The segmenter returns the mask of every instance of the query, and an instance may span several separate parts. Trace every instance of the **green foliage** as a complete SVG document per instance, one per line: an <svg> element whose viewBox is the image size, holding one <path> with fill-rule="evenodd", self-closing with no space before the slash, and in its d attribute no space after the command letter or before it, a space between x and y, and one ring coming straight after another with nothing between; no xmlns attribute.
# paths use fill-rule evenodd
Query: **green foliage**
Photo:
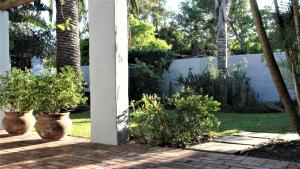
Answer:
<svg viewBox="0 0 300 169"><path fill-rule="evenodd" d="M13 67L17 67L23 69L27 68L31 68L31 60L33 56L37 56L43 58L53 58L55 54L55 36L53 36L51 28L48 27L47 22L44 17L40 17L42 12L49 12L51 11L48 7L44 5L39 1L35 1L34 3L29 4L14 8L9 10L10 28L10 40L11 62Z"/></svg>
<svg viewBox="0 0 300 169"><path fill-rule="evenodd" d="M211 29L216 27L216 22L214 6L214 1L200 0L186 0L181 3L179 13L173 18L173 22L178 25L181 31L185 33L185 38L189 43L183 42L190 47L190 54L195 55L201 55L214 56L216 49L216 29Z"/></svg>
<svg viewBox="0 0 300 169"><path fill-rule="evenodd" d="M80 40L80 44L81 60L81 65L89 65L89 38L84 39Z"/></svg>
<svg viewBox="0 0 300 169"><path fill-rule="evenodd" d="M31 71L26 69L25 71L19 69L13 68L11 71L0 75L0 105L1 109L2 109L9 112L23 112L25 113L34 109L35 103L35 96L34 92L35 86L35 77L33 76Z"/></svg>
<svg viewBox="0 0 300 169"><path fill-rule="evenodd" d="M56 48L53 36L50 30L44 30L40 29L38 30L30 24L24 23L16 23L10 22L10 44L11 58L11 62L12 66L23 69L27 68L31 68L31 60L33 56L37 56L43 59L45 58L50 59L54 57Z"/></svg>
<svg viewBox="0 0 300 169"><path fill-rule="evenodd" d="M146 20L150 21L155 27L157 31L162 24L163 26L163 21L167 21L166 20L170 14L170 12L165 8L166 2L166 0L128 0L129 8L129 13L136 17L137 18L142 20Z"/></svg>
<svg viewBox="0 0 300 169"><path fill-rule="evenodd" d="M129 54L129 63L136 63L136 60L138 60L145 63L150 66L152 66L155 70L157 72L163 72L168 69L172 61L178 57L175 53L168 51L161 51L157 50L155 51L130 51Z"/></svg>
<svg viewBox="0 0 300 169"><path fill-rule="evenodd" d="M143 20L139 20L135 18L131 15L129 19L131 19L130 20L131 42L129 48L131 50L167 50L171 49L171 46L167 44L164 40L159 39L154 36L156 36L155 29L152 25Z"/></svg>
<svg viewBox="0 0 300 169"><path fill-rule="evenodd" d="M161 93L160 90L162 85L161 81L164 73L167 69L168 71L169 66L173 60L177 56L173 52L163 51L131 51L129 54L129 95L131 100L140 100L143 94L157 94Z"/></svg>
<svg viewBox="0 0 300 169"><path fill-rule="evenodd" d="M219 76L219 72L216 67L211 66L206 69L202 74L194 74L190 72L187 77L180 75L177 79L177 84L180 86L188 87L200 94L212 96L214 98L219 101L222 101L222 97L220 94L220 90L222 86L227 86L227 98L228 102L226 106L230 110L237 110L245 112L254 110L259 108L258 105L259 105L256 99L256 95L250 86L250 79L246 76L246 72L240 65L235 68L231 70L229 70L225 77Z"/></svg>
<svg viewBox="0 0 300 169"><path fill-rule="evenodd" d="M84 90L83 84L83 80L82 75L78 75L73 68L69 67L65 67L59 73L55 74L50 74L37 77L35 88L35 95L38 103L35 110L40 113L58 113L71 110L75 108L78 104L83 103L86 101L83 90Z"/></svg>
<svg viewBox="0 0 300 169"><path fill-rule="evenodd" d="M137 63L135 64L129 64L129 98L132 100L136 100L141 98L143 94L151 94L158 93L160 92L162 75L155 72L151 66L149 66L143 62L137 61Z"/></svg>
<svg viewBox="0 0 300 169"><path fill-rule="evenodd" d="M233 54L257 53L258 53L262 52L260 50L258 38L256 34L254 25L251 12L250 11L250 6L248 0L232 0L231 2L230 13L229 18L230 18L228 26L229 34L230 34L229 38L229 42L230 50Z"/></svg>
<svg viewBox="0 0 300 169"><path fill-rule="evenodd" d="M144 95L141 101L137 103L133 102L134 111L130 115L131 134L133 138L138 138L144 143L149 143L155 145L179 147L185 147L188 145L207 139L207 134L218 127L219 123L212 113L219 110L219 103L208 96L203 96L195 94L192 90L187 89L171 97L168 101L175 106L175 111L167 111L161 103L158 96Z"/></svg>
<svg viewBox="0 0 300 169"><path fill-rule="evenodd" d="M179 26L175 24L177 23L172 22L171 21L170 25L166 25L161 28L158 33L159 38L165 40L167 43L172 45L171 51L172 51L179 54L189 54L191 53L190 44L190 40L182 30L180 30Z"/></svg>

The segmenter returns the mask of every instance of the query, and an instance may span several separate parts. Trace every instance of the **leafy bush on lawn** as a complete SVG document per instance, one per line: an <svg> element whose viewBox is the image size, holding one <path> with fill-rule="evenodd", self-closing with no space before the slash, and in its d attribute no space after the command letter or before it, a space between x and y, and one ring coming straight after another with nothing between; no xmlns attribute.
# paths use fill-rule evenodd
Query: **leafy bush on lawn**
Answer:
<svg viewBox="0 0 300 169"><path fill-rule="evenodd" d="M218 128L219 122L212 113L219 110L220 103L207 96L198 95L194 92L188 89L184 89L184 90L174 95L168 99L170 104L171 104L175 107L174 111L167 111L161 103L160 98L154 95L144 95L140 101L132 103L134 111L130 113L130 124L131 136L139 140L143 143L149 143L154 145L178 147L185 147L188 145L207 139L208 132Z"/></svg>

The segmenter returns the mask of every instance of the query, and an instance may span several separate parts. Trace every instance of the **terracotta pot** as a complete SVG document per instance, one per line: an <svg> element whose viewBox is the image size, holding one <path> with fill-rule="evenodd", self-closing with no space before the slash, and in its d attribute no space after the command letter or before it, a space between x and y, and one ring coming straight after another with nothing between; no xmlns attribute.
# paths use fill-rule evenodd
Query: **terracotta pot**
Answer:
<svg viewBox="0 0 300 169"><path fill-rule="evenodd" d="M3 126L3 127L9 134L14 135L22 135L32 130L34 126L36 121L34 115L33 117L32 111L26 113L14 112L5 112L5 115L2 122Z"/></svg>
<svg viewBox="0 0 300 169"><path fill-rule="evenodd" d="M69 117L70 113L60 113L58 114L38 114L37 118L37 122L35 126L37 132L40 136L42 139L51 140L59 140L65 137L69 132L72 127L72 122L70 118Z"/></svg>

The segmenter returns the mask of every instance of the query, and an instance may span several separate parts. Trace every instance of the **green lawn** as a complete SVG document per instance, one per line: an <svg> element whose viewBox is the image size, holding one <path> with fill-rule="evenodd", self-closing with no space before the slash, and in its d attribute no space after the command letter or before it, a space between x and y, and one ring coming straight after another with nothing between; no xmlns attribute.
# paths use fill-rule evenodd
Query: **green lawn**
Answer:
<svg viewBox="0 0 300 169"><path fill-rule="evenodd" d="M217 118L220 120L221 124L219 131L213 134L217 136L242 131L268 132L285 133L294 131L291 125L286 113L262 114L249 114L227 113L216 113ZM85 113L72 114L71 117L73 121L73 128L70 134L72 136L86 138L90 138L90 116L89 112L83 112Z"/></svg>
<svg viewBox="0 0 300 169"><path fill-rule="evenodd" d="M219 130L222 132L229 130L247 131L260 132L266 132L281 133L294 132L294 130L290 122L286 113L282 113L260 114L248 114L228 113L216 113L217 118L221 121L221 125Z"/></svg>
<svg viewBox="0 0 300 169"><path fill-rule="evenodd" d="M91 130L91 125L90 114L89 112L85 112L83 113L79 113L71 114L71 118L73 122L73 126L71 132L70 131L70 136L85 138L90 138Z"/></svg>

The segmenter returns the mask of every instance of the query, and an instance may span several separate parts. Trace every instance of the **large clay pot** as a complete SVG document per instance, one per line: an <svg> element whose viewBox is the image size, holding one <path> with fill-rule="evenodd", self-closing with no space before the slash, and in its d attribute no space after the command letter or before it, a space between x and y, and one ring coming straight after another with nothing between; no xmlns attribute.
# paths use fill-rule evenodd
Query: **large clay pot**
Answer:
<svg viewBox="0 0 300 169"><path fill-rule="evenodd" d="M26 113L14 112L5 112L5 115L2 122L3 126L3 128L9 133L7 134L16 135L22 135L32 130L34 126L36 121L34 115L33 117L32 111Z"/></svg>
<svg viewBox="0 0 300 169"><path fill-rule="evenodd" d="M72 127L72 122L70 118L69 117L70 113L61 113L57 114L38 114L37 118L37 122L35 126L37 132L42 139L51 140L59 140L63 138L68 134Z"/></svg>

